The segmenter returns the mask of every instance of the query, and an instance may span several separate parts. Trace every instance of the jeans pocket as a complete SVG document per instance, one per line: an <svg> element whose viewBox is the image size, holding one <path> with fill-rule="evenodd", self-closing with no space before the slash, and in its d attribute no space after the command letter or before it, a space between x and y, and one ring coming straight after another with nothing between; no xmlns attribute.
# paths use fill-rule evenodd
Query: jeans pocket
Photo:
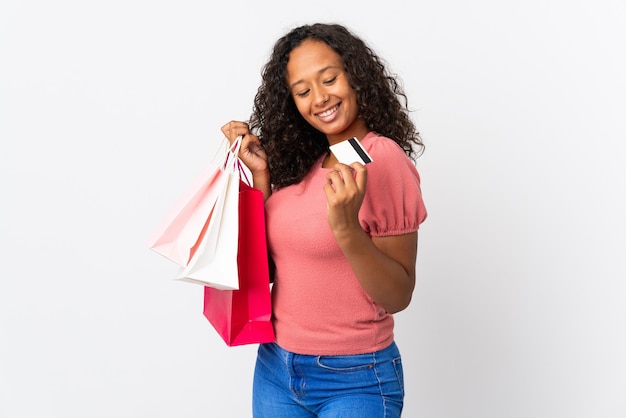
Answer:
<svg viewBox="0 0 626 418"><path fill-rule="evenodd" d="M353 355L351 356L319 356L317 359L317 365L322 368L331 371L342 373L351 373L371 369L375 366L371 355Z"/></svg>
<svg viewBox="0 0 626 418"><path fill-rule="evenodd" d="M402 392L404 395L404 377L402 363L401 357L397 357L393 359L393 364L396 375L397 378Z"/></svg>

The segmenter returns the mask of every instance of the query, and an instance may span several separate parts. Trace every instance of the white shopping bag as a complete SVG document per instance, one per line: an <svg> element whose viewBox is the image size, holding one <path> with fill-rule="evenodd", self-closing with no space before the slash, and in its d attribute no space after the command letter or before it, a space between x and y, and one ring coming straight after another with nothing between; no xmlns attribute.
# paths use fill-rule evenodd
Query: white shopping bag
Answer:
<svg viewBox="0 0 626 418"><path fill-rule="evenodd" d="M177 279L184 281L225 290L239 290L239 276L237 262L239 227L239 191L240 177L238 172L229 172L227 176L227 184L224 192L219 197L214 207L211 219L201 240L198 249L186 267L178 274Z"/></svg>

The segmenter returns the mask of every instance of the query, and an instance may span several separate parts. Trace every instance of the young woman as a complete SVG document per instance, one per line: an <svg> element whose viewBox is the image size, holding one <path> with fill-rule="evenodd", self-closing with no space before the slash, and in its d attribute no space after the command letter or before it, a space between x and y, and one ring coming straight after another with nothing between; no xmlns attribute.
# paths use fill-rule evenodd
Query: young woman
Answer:
<svg viewBox="0 0 626 418"><path fill-rule="evenodd" d="M407 99L397 79L388 72L382 60L363 41L339 24L315 24L297 27L278 40L265 67L250 122L231 121L221 128L230 141L243 134L240 157L252 173L254 186L262 191L266 199L268 247L276 268L272 296L276 343L260 344L254 378L253 407L254 417L354 417L363 418L400 417L403 405L403 374L400 354L394 340L392 315L409 306L415 282L418 228L427 215L420 192L420 178L411 158L417 156L424 146L408 114ZM366 165L338 163L328 146L356 136L374 161Z"/></svg>

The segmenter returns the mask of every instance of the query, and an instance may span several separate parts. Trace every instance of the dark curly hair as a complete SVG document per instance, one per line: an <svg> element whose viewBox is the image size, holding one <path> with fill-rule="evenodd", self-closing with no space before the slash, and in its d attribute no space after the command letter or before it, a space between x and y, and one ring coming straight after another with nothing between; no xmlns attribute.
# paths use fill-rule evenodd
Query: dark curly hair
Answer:
<svg viewBox="0 0 626 418"><path fill-rule="evenodd" d="M324 42L341 56L352 87L356 92L360 113L368 128L397 142L409 157L417 159L424 147L418 132L409 117L407 98L397 76L389 73L382 59L363 41L342 25L316 23L295 28L277 41L269 60L262 69L262 82L254 98L253 113L249 121L251 129L259 138L267 154L272 186L279 188L300 182L315 162L327 151L329 145L325 135L311 126L299 113L288 88L286 69L291 51L309 38Z"/></svg>

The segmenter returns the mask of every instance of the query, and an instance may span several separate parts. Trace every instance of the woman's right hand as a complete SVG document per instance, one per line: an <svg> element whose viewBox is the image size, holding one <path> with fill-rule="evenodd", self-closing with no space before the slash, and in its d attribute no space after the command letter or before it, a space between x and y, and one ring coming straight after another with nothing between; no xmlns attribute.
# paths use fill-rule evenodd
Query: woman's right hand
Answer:
<svg viewBox="0 0 626 418"><path fill-rule="evenodd" d="M238 136L243 136L239 152L239 159L247 166L251 173L253 178L253 187L262 191L264 199L267 200L271 194L272 190L270 182L269 168L267 160L267 155L260 142L258 137L250 133L248 124L240 121L230 121L220 128L231 144L232 144Z"/></svg>
<svg viewBox="0 0 626 418"><path fill-rule="evenodd" d="M267 156L262 146L258 137L250 133L249 126L247 123L239 121L230 121L221 127L221 130L228 140L232 144L238 136L243 136L239 153L239 158L250 170L253 175L265 175L268 171Z"/></svg>

